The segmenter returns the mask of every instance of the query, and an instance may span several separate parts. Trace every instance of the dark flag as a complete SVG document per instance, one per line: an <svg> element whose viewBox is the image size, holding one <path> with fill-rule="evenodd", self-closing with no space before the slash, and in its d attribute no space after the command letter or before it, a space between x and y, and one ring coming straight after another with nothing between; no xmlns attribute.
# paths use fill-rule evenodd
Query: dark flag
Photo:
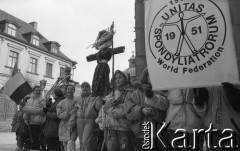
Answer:
<svg viewBox="0 0 240 151"><path fill-rule="evenodd" d="M9 79L5 84L3 87L5 94L9 96L16 104L19 104L22 99L28 94L32 92L32 88L31 87L20 72L18 72L17 65L17 63L16 63L13 69L12 75Z"/></svg>

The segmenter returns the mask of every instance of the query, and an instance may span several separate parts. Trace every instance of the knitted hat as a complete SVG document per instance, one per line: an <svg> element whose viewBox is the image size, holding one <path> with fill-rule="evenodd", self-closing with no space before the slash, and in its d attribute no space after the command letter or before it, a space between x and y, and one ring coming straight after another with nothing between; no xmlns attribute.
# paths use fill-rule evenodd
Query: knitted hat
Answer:
<svg viewBox="0 0 240 151"><path fill-rule="evenodd" d="M88 82L84 82L81 84L81 88L84 87L89 87L90 89L90 84Z"/></svg>

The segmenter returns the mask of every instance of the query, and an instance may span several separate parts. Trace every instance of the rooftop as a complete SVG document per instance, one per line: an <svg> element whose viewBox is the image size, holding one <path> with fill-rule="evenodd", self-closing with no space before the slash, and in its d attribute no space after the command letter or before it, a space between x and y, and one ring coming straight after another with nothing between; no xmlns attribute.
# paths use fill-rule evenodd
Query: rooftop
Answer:
<svg viewBox="0 0 240 151"><path fill-rule="evenodd" d="M60 46L60 44L54 41L49 41L35 29L34 30L34 26L19 19L15 17L0 9L0 22L9 22L14 24L17 25L18 29L18 31L16 35L16 37L9 35L0 30L0 34L1 34L8 37L13 39L30 46L40 50L49 54L51 54L60 58L64 60L68 61L72 63L77 64L77 62L72 60L59 50L57 53L57 54L50 51L44 46L44 43L51 42L52 42ZM29 33L33 33L40 37L39 46L36 46L28 42L24 35Z"/></svg>

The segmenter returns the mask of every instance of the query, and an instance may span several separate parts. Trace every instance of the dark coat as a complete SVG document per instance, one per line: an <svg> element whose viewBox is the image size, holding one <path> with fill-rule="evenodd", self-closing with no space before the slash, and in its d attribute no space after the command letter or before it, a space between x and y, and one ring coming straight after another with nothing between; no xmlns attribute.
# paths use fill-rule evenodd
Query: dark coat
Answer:
<svg viewBox="0 0 240 151"><path fill-rule="evenodd" d="M19 128L21 124L21 123L25 122L23 120L23 111L22 110L18 110L15 114L11 125L12 125L12 132L17 132L17 131Z"/></svg>
<svg viewBox="0 0 240 151"><path fill-rule="evenodd" d="M56 106L57 106L59 102L60 103L62 99L57 99L59 100L55 100L55 101L51 106L48 112L46 112L46 117L47 117L43 132L45 137L58 137L58 130L59 124L61 120L59 119L57 115Z"/></svg>

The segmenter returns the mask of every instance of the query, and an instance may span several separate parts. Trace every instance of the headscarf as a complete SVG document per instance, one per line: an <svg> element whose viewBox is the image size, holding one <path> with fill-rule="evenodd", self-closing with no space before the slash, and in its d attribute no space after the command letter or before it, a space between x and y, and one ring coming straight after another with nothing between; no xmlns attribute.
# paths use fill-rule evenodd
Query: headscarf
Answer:
<svg viewBox="0 0 240 151"><path fill-rule="evenodd" d="M128 73L125 71L116 70L114 76L117 76L115 75L119 73L122 74L125 78L127 83L122 87L121 86L121 90L125 89L130 88L130 84L131 84L130 80L130 76L129 73Z"/></svg>

